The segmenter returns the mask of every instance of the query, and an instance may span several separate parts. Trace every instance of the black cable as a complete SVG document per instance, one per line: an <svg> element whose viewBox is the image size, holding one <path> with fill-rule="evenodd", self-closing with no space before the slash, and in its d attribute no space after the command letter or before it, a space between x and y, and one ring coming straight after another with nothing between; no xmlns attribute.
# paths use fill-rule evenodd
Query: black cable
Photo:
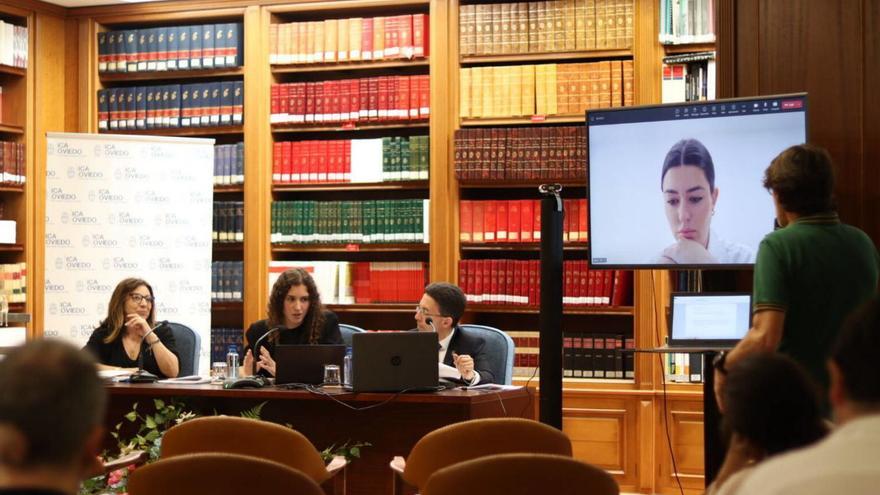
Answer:
<svg viewBox="0 0 880 495"><path fill-rule="evenodd" d="M670 435L668 416L668 397L665 368L663 358L663 354L657 352L657 357L660 363L661 371L661 380L663 391L663 421L668 448L672 463L672 471L677 483L681 495L684 495L683 489L678 471ZM659 333L660 317L657 306L655 292L654 274L652 270L650 273L651 281L652 307L655 318L654 330L656 342L656 347L660 347L661 338Z"/></svg>
<svg viewBox="0 0 880 495"><path fill-rule="evenodd" d="M534 396L531 392L529 388L529 384L530 384L537 374L539 367L535 367L534 371L527 381L524 387L529 397L529 399L525 407L523 408L518 417L523 417L524 413L529 407L533 407Z"/></svg>

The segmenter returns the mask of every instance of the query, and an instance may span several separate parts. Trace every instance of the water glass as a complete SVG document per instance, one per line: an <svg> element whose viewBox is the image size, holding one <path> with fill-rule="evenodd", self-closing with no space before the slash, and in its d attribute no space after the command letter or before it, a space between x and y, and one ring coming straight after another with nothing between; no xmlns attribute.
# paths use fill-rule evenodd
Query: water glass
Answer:
<svg viewBox="0 0 880 495"><path fill-rule="evenodd" d="M226 379L227 371L227 363L225 362L220 361L212 363L211 377L213 382L221 382Z"/></svg>
<svg viewBox="0 0 880 495"><path fill-rule="evenodd" d="M340 369L338 365L334 364L324 364L324 374L323 385L340 385Z"/></svg>

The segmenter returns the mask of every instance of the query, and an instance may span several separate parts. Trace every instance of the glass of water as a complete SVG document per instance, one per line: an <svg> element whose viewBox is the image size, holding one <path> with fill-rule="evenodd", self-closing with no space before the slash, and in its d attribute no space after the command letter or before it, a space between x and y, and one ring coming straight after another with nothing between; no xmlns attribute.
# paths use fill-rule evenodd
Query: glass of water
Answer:
<svg viewBox="0 0 880 495"><path fill-rule="evenodd" d="M213 382L218 383L222 382L226 379L227 373L227 363L225 362L219 361L212 364L211 377Z"/></svg>
<svg viewBox="0 0 880 495"><path fill-rule="evenodd" d="M334 364L324 364L324 375L323 384L326 386L336 386L340 385L340 369L338 365Z"/></svg>

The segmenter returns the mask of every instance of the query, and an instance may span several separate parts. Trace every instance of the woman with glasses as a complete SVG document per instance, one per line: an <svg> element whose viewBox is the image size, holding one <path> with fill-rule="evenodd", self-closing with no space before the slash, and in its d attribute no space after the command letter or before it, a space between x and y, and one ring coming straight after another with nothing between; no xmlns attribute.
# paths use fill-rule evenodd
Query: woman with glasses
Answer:
<svg viewBox="0 0 880 495"><path fill-rule="evenodd" d="M245 335L246 340L245 353L241 369L242 375L276 376L276 365L274 359L274 351L277 344L290 345L343 344L337 316L324 308L315 281L307 271L301 268L293 268L282 273L273 285L270 295L267 311L268 318L254 323L248 329ZM279 329L267 338L260 346L259 354L255 357L251 347L271 329ZM253 372L256 363L256 373Z"/></svg>
<svg viewBox="0 0 880 495"><path fill-rule="evenodd" d="M127 278L118 283L112 294L108 307L108 314L98 328L94 330L85 348L99 360L99 369L125 369L136 370L142 353L143 369L163 378L173 378L179 374L179 362L171 329L166 324L155 328L155 301L152 288L146 281L136 278Z"/></svg>

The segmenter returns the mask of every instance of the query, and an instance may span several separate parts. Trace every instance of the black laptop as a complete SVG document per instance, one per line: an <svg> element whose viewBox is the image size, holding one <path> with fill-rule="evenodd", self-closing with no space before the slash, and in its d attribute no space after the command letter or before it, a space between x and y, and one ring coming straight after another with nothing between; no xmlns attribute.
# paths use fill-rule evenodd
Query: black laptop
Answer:
<svg viewBox="0 0 880 495"><path fill-rule="evenodd" d="M324 364L335 364L339 366L341 377L346 349L346 345L278 345L275 349L276 375L275 384L299 383L315 385L323 383L324 371Z"/></svg>
<svg viewBox="0 0 880 495"><path fill-rule="evenodd" d="M392 392L436 390L439 382L438 369L438 338L435 332L369 332L367 333L355 333L352 337L352 381L350 389L354 392Z"/></svg>
<svg viewBox="0 0 880 495"><path fill-rule="evenodd" d="M668 343L668 348L686 352L690 349L721 349L732 348L748 331L751 325L751 295L747 293L672 293L670 306L671 320Z"/></svg>

